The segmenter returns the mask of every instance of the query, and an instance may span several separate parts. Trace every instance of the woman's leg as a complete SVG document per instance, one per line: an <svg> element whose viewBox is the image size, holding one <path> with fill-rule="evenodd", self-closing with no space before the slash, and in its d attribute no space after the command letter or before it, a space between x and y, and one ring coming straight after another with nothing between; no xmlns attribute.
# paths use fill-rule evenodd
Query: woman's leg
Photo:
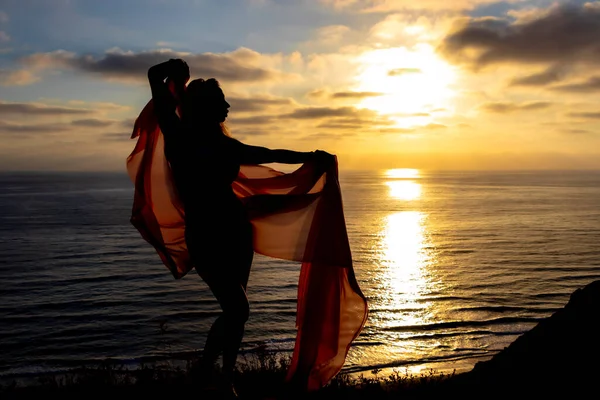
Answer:
<svg viewBox="0 0 600 400"><path fill-rule="evenodd" d="M218 357L218 353L222 348L223 354L223 373L226 380L232 381L233 373L244 331L245 324L249 315L249 305L245 290L241 284L235 281L230 276L222 275L218 276L205 276L204 279L215 295L221 306L223 313L215 322L209 333L209 337L206 342L205 351L208 357L214 357L213 361Z"/></svg>
<svg viewBox="0 0 600 400"><path fill-rule="evenodd" d="M234 256L226 260L218 260L227 264L221 271L215 270L204 270L198 273L208 285L220 304L224 313L216 319L209 332L203 353L202 368L206 371L211 371L220 353L223 352L223 371L227 379L231 379L244 332L244 328L249 312L249 306L246 294L246 289L254 253L252 243L252 225L248 224L239 231L239 240L234 240L238 245L218 253L231 255L232 250ZM215 259L212 264L218 264Z"/></svg>

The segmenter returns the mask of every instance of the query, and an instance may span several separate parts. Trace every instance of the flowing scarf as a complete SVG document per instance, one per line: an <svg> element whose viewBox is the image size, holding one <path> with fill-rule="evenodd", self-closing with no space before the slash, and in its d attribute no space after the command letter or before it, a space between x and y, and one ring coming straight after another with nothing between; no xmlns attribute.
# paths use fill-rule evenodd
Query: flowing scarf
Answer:
<svg viewBox="0 0 600 400"><path fill-rule="evenodd" d="M351 343L359 334L367 319L367 302L355 278L343 211L336 158L335 164L324 167L314 162L307 162L294 172L283 173L261 165L242 165L239 175L232 185L234 191L247 209L253 229L253 244L255 252L271 257L301 262L298 287L296 324L297 334L293 353L286 380L301 389L315 390L327 384L342 368ZM132 138L138 138L135 147L127 159L127 170L135 186L131 223L137 228L143 238L155 248L162 261L177 280L182 277L194 267L186 246L185 237L184 209L175 189L172 174L164 153L164 142L151 101L145 107L135 122ZM202 187L202 178L198 177L197 185L209 195L211 187Z"/></svg>

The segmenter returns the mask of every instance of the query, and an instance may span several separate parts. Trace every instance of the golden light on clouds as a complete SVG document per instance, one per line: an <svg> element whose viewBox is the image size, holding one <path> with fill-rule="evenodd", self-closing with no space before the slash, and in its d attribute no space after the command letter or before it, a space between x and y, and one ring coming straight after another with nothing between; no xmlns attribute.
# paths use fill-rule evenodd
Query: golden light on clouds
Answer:
<svg viewBox="0 0 600 400"><path fill-rule="evenodd" d="M362 67L356 79L358 86L356 90L360 91L382 93L382 95L363 99L357 106L373 110L387 116L396 123L397 127L408 128L422 126L434 122L429 112L434 109L449 108L450 102L455 94L451 86L456 78L456 69L446 62L437 55L432 45L422 43L411 48L401 47L370 50L360 55L357 60Z"/></svg>

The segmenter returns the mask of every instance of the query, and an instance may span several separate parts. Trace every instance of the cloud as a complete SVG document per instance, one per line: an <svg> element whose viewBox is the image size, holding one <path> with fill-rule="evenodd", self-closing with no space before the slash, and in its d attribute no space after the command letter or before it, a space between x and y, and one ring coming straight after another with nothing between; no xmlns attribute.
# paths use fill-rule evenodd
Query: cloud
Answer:
<svg viewBox="0 0 600 400"><path fill-rule="evenodd" d="M420 129L433 130L447 129L447 126L442 124L436 123L431 123L424 126L420 127Z"/></svg>
<svg viewBox="0 0 600 400"><path fill-rule="evenodd" d="M568 116L576 118L587 119L600 119L600 112L572 112L567 114Z"/></svg>
<svg viewBox="0 0 600 400"><path fill-rule="evenodd" d="M0 115L15 114L43 116L75 115L91 114L93 111L86 109L73 108L58 106L54 106L40 105L32 103L13 103L0 101Z"/></svg>
<svg viewBox="0 0 600 400"><path fill-rule="evenodd" d="M320 124L316 127L320 128L338 130L348 130L363 129L366 125L364 121L354 121L350 122L344 121L337 121L335 122L328 122Z"/></svg>
<svg viewBox="0 0 600 400"><path fill-rule="evenodd" d="M105 127L115 124L114 123L114 121L109 120L91 119L82 119L78 120L75 120L70 123L75 126L96 128Z"/></svg>
<svg viewBox="0 0 600 400"><path fill-rule="evenodd" d="M348 26L342 25L329 25L317 29L317 40L322 44L336 44L341 42L344 38L351 30Z"/></svg>
<svg viewBox="0 0 600 400"><path fill-rule="evenodd" d="M129 119L125 119L120 122L119 121L119 126L120 126L127 129L132 130L134 126L135 120L136 119L131 119L127 118Z"/></svg>
<svg viewBox="0 0 600 400"><path fill-rule="evenodd" d="M0 121L0 133L5 134L10 134L18 138L20 134L23 137L29 137L34 134L47 133L55 133L67 131L69 129L68 126L61 124L16 124L3 121Z"/></svg>
<svg viewBox="0 0 600 400"><path fill-rule="evenodd" d="M394 114L394 115L402 117L429 117L430 115L430 113L424 112L415 112L413 113L398 113Z"/></svg>
<svg viewBox="0 0 600 400"><path fill-rule="evenodd" d="M13 71L7 70L0 70L0 84L4 86L19 86L28 85L39 81L39 78L33 74L29 71L25 70L17 70Z"/></svg>
<svg viewBox="0 0 600 400"><path fill-rule="evenodd" d="M474 8L478 5L494 3L498 0L455 0L451 1L443 0L422 0L418 1L410 0L319 0L325 4L331 6L338 10L348 10L366 13L383 13L395 11L402 11L418 9L419 10L462 10Z"/></svg>
<svg viewBox="0 0 600 400"><path fill-rule="evenodd" d="M3 11L0 10L0 23L7 23L9 21L9 17L7 13Z"/></svg>
<svg viewBox="0 0 600 400"><path fill-rule="evenodd" d="M383 93L377 92L371 92L349 91L330 92L325 89L317 89L307 93L307 97L315 99L345 99L358 100L370 97L375 97L384 95Z"/></svg>
<svg viewBox="0 0 600 400"><path fill-rule="evenodd" d="M421 73L422 71L418 68L396 68L398 69L393 69L389 71L388 72L388 76L399 76L407 74Z"/></svg>
<svg viewBox="0 0 600 400"><path fill-rule="evenodd" d="M361 99L369 97L373 97L382 96L383 94L384 93L374 92L358 92L346 91L344 92L338 92L332 93L330 97L334 99Z"/></svg>
<svg viewBox="0 0 600 400"><path fill-rule="evenodd" d="M463 19L459 28L445 38L439 49L449 60L469 63L476 68L502 62L533 63L578 62L599 64L600 60L600 7L588 3L580 6L570 5L558 5L545 10L540 10L537 15L531 15L524 20L499 19L490 17Z"/></svg>
<svg viewBox="0 0 600 400"><path fill-rule="evenodd" d="M569 134L587 134L591 133L590 131L582 129L563 129L562 132Z"/></svg>
<svg viewBox="0 0 600 400"><path fill-rule="evenodd" d="M259 96L251 97L237 97L235 96L231 97L227 96L227 101L230 103L232 111L239 112L262 111L273 106L279 106L292 105L293 101L289 98Z"/></svg>
<svg viewBox="0 0 600 400"><path fill-rule="evenodd" d="M337 9L342 9L347 8L353 6L359 5L364 1L358 0L320 0L320 2L326 5L331 6Z"/></svg>
<svg viewBox="0 0 600 400"><path fill-rule="evenodd" d="M231 124L238 125L256 125L267 124L273 121L274 116L266 115L260 115L256 116L237 118L232 118L228 120Z"/></svg>
<svg viewBox="0 0 600 400"><path fill-rule="evenodd" d="M98 102L90 101L74 100L70 100L65 104L81 107L85 107L88 109L103 112L123 112L130 111L132 107L124 105L110 102Z"/></svg>
<svg viewBox="0 0 600 400"><path fill-rule="evenodd" d="M177 47L181 45L178 43L166 41L158 41L157 43L156 41L156 46L157 46L161 48L168 48Z"/></svg>
<svg viewBox="0 0 600 400"><path fill-rule="evenodd" d="M309 141L313 142L323 140L338 140L346 138L351 136L355 136L357 134L353 133L336 134L332 133L313 133L315 134L310 134L299 138L300 141Z"/></svg>
<svg viewBox="0 0 600 400"><path fill-rule="evenodd" d="M5 32L4 31L0 31L0 43L7 42L9 42L11 39L9 35Z"/></svg>
<svg viewBox="0 0 600 400"><path fill-rule="evenodd" d="M193 77L215 78L222 81L231 82L260 82L284 78L289 76L279 71L263 68L257 65L261 58L261 54L245 48L241 48L232 52L226 53L204 53L198 54L182 53L169 50L155 50L136 53L123 51L119 49L110 50L100 57L95 57L91 55L80 55L62 50L44 53L37 53L24 57L19 61L26 67L37 70L52 69L69 69L85 73L94 74L110 79L116 79L130 82L135 81L145 81L148 69L152 66L172 58L182 58L188 63Z"/></svg>
<svg viewBox="0 0 600 400"><path fill-rule="evenodd" d="M327 91L323 89L316 89L307 93L306 96L309 98L321 98L328 97L329 95Z"/></svg>
<svg viewBox="0 0 600 400"><path fill-rule="evenodd" d="M108 132L110 133L105 133L101 135L98 139L98 141L103 142L103 141L116 142L114 141L121 142L125 142L130 141L131 135L131 133L115 132Z"/></svg>
<svg viewBox="0 0 600 400"><path fill-rule="evenodd" d="M377 115L374 111L363 109L359 109L352 107L302 107L304 108L299 108L290 113L282 115L281 118L302 119L317 119L335 117L351 117L360 115L363 116L369 116L376 117Z"/></svg>
<svg viewBox="0 0 600 400"><path fill-rule="evenodd" d="M566 92L579 93L594 93L600 91L600 76L590 77L586 82L560 85L549 88L554 91Z"/></svg>
<svg viewBox="0 0 600 400"><path fill-rule="evenodd" d="M544 109L549 107L553 104L551 102L539 101L533 102L519 103L505 102L490 102L482 104L480 107L483 111L494 113L506 113L518 111L530 111Z"/></svg>
<svg viewBox="0 0 600 400"><path fill-rule="evenodd" d="M552 67L542 72L524 76L514 78L510 83L510 86L543 86L553 82L560 81L566 74L564 69L556 67Z"/></svg>
<svg viewBox="0 0 600 400"><path fill-rule="evenodd" d="M411 128L380 128L382 129L377 129L377 133L378 132L385 135L402 134L411 133L415 133L416 130Z"/></svg>
<svg viewBox="0 0 600 400"><path fill-rule="evenodd" d="M350 129L361 130L370 129L374 126L385 125L391 125L396 123L384 116L380 116L367 114L359 115L344 117L338 117L321 123L316 127L337 130L343 130L345 131Z"/></svg>

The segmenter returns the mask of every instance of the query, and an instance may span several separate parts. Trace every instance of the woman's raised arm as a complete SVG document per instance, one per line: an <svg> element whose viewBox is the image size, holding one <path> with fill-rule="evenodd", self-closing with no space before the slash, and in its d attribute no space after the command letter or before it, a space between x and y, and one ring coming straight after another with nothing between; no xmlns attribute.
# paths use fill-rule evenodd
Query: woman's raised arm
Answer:
<svg viewBox="0 0 600 400"><path fill-rule="evenodd" d="M163 133L168 134L176 129L180 121L175 111L176 110L177 102L165 81L166 79L173 80L178 88L183 88L186 82L189 78L189 68L183 60L179 59L171 59L171 60L152 66L148 71L148 77L151 89L154 107L154 111L158 118L159 124Z"/></svg>

